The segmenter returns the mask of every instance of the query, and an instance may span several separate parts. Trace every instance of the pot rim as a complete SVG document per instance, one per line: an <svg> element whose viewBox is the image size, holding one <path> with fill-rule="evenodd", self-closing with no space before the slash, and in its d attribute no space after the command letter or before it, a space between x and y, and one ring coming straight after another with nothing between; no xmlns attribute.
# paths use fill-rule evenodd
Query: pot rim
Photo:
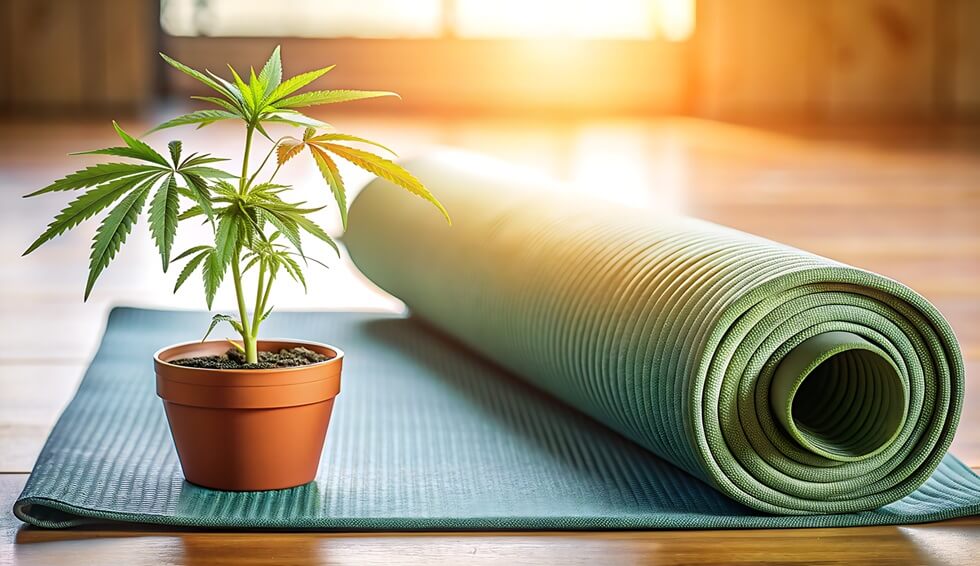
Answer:
<svg viewBox="0 0 980 566"><path fill-rule="evenodd" d="M181 347L226 342L225 340L186 341L169 345L157 350L153 355L154 362L163 366L180 370L190 370L220 375L225 374L236 374L240 375L245 372L249 375L254 375L258 376L273 373L289 373L317 368L341 362L344 357L344 353L341 349L328 344L306 340L283 338L268 338L257 340L258 347L265 343L281 343L294 344L300 346L314 346L332 351L335 355L327 360L299 366L255 369L235 369L199 368L174 364L162 359L161 355L170 350Z"/></svg>

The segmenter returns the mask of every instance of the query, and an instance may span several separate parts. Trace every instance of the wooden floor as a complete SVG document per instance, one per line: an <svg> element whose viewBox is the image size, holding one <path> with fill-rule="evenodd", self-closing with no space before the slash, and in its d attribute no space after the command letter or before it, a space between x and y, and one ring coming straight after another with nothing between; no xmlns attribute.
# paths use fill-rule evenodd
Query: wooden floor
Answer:
<svg viewBox="0 0 980 566"><path fill-rule="evenodd" d="M105 529L45 531L22 526L9 511L59 411L69 399L99 338L107 307L116 304L200 309L204 301L194 287L171 296L174 273L163 277L145 226L140 225L85 305L81 299L92 226L87 226L24 259L18 256L70 197L57 195L25 200L18 197L91 161L65 154L114 144L107 121L46 123L8 122L0 125L0 564L136 564L477 563L667 563L671 564L777 562L968 563L980 552L980 519L967 519L923 526L765 531L562 533L339 534L215 533ZM330 120L342 130L380 139L409 155L435 145L461 146L530 165L573 183L580 198L603 198L638 206L667 208L752 232L893 277L923 293L948 317L962 344L967 366L967 399L953 451L971 466L980 469L980 126L841 128L755 128L687 119L544 122L353 116ZM279 308L393 310L402 306L364 281L346 262L335 262L331 270L313 272L311 286L332 292L308 296L285 282L272 302ZM239 151L238 130L218 125L198 132L180 132L186 147L230 156ZM312 166L296 163L288 175L308 191L310 200L328 201ZM348 183L355 186L368 178L346 169ZM146 123L130 120L122 125L143 132ZM171 137L158 133L148 140L162 145ZM334 232L340 227L330 214L321 213ZM233 306L224 296L215 308Z"/></svg>

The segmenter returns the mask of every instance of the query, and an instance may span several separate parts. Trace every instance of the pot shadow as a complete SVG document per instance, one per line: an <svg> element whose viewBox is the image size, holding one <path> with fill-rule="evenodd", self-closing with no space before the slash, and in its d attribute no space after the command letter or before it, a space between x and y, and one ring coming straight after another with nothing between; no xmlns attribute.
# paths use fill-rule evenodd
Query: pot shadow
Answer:
<svg viewBox="0 0 980 566"><path fill-rule="evenodd" d="M363 331L374 341L408 359L424 373L426 379L436 380L464 400L475 415L471 418L484 420L500 431L500 435L530 450L536 458L547 458L547 466L575 476L571 484L583 487L612 501L613 511L700 514L733 516L764 515L732 501L703 482L576 408L522 380L509 370L495 363L420 319L412 317L373 319L363 323Z"/></svg>

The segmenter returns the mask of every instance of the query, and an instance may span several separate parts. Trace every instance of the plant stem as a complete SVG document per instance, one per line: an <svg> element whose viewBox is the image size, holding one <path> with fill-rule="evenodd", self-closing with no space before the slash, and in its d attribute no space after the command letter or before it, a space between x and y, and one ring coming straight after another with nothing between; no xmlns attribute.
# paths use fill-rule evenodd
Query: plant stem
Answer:
<svg viewBox="0 0 980 566"><path fill-rule="evenodd" d="M259 261L259 271L258 282L256 288L256 292L255 305L253 311L252 327L251 334L257 337L263 311L262 299L264 295L264 291L266 270L266 265L265 261ZM271 279L268 284L271 286Z"/></svg>
<svg viewBox="0 0 980 566"><path fill-rule="evenodd" d="M255 127L249 124L247 130L242 167L240 178L239 194L244 195L247 184L247 179L249 159L253 133Z"/></svg>
<svg viewBox="0 0 980 566"><path fill-rule="evenodd" d="M264 168L266 164L272 155L276 150L279 144L284 139L289 136L283 136L277 140L273 143L272 147L263 160L260 165L252 174L248 181L249 186L254 182L256 178L259 174Z"/></svg>
<svg viewBox="0 0 980 566"><path fill-rule="evenodd" d="M236 292L239 310L240 320L243 332L242 333L243 344L246 352L246 363L257 363L257 346L255 338L250 330L242 283L242 279L239 265L240 259L240 255L237 251L231 263L234 284Z"/></svg>

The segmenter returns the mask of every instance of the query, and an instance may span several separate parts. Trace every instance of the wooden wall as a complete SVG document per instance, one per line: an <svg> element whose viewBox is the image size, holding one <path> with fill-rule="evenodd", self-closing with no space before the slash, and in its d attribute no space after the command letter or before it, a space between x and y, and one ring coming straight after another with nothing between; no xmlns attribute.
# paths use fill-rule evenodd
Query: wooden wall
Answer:
<svg viewBox="0 0 980 566"><path fill-rule="evenodd" d="M1 0L0 6L0 107L10 112L33 111L72 112L82 109L89 111L129 109L143 106L154 94L156 71L155 55L158 33L159 9L156 0Z"/></svg>
<svg viewBox="0 0 980 566"><path fill-rule="evenodd" d="M859 119L925 119L975 116L980 108L980 0L699 0L693 94L696 113L712 117L731 118L784 117L840 120Z"/></svg>
<svg viewBox="0 0 980 566"><path fill-rule="evenodd" d="M326 52L344 65L336 74L362 86L394 85L407 94L406 102L420 110L472 112L563 109L568 113L612 112L635 113L685 113L724 119L867 120L918 120L980 118L980 0L698 0L695 37L683 44L612 42L590 46L587 53L569 53L558 47L521 56L505 43L441 40L287 40L294 62L320 61ZM15 113L38 110L60 112L112 110L141 107L165 90L182 95L195 86L172 73L165 74L155 52L161 47L158 0L0 0L0 109ZM167 38L164 47L191 63L220 67L224 61L259 60L276 40L251 39ZM490 72L466 79L476 69ZM539 80L545 71L555 80Z"/></svg>

